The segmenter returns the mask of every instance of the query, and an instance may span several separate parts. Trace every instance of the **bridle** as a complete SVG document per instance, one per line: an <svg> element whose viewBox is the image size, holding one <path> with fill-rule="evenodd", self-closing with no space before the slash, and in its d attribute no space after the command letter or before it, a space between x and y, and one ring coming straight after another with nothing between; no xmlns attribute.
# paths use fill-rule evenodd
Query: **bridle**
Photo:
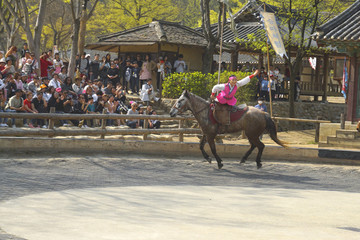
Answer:
<svg viewBox="0 0 360 240"><path fill-rule="evenodd" d="M183 113L183 111L185 107L186 104L182 105L179 109L176 105L177 101L173 106L172 108L177 109L179 114Z"/></svg>

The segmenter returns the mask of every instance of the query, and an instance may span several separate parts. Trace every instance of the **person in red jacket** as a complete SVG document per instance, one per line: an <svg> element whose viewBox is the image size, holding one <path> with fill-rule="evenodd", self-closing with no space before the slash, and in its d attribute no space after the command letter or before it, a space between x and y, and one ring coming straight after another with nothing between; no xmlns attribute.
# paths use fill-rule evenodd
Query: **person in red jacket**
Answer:
<svg viewBox="0 0 360 240"><path fill-rule="evenodd" d="M53 63L49 60L47 59L49 58L46 52L42 52L44 53L40 56L41 74L41 77L48 77L48 67L53 65Z"/></svg>

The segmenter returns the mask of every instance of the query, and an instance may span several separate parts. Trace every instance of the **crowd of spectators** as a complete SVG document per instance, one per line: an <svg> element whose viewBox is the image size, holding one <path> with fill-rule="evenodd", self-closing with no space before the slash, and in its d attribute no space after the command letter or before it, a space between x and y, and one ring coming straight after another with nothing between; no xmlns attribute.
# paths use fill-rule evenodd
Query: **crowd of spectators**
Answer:
<svg viewBox="0 0 360 240"><path fill-rule="evenodd" d="M129 56L124 59L111 59L110 53L102 58L97 54L91 59L90 54L83 54L76 59L76 74L68 77L66 64L61 58L59 52L48 51L41 54L39 63L35 58L35 54L30 52L26 43L19 52L15 46L11 46L7 52L0 51L0 112L47 113L53 107L56 113L96 114L105 112L109 114L132 114L136 113L155 114L151 107L150 102L160 100L155 96L158 89L154 89L152 82L152 73L158 73L158 88L162 78L171 73L172 66L167 57L159 58L158 63L154 62L149 55L143 56L139 54L133 60ZM59 125L64 126L94 127L99 126L100 122L92 121L61 120ZM46 121L39 119L31 120L23 119L24 127L47 127ZM119 125L126 125L132 128L142 126L139 122L110 121L106 122L108 126ZM140 104L127 102L127 97L129 93L140 96L141 100L144 104L143 111ZM149 121L148 128L160 128L160 122ZM182 71L186 68L180 55L181 64L174 71ZM8 127L8 119L0 119L0 127ZM11 122L12 127L16 129L16 122L13 118Z"/></svg>

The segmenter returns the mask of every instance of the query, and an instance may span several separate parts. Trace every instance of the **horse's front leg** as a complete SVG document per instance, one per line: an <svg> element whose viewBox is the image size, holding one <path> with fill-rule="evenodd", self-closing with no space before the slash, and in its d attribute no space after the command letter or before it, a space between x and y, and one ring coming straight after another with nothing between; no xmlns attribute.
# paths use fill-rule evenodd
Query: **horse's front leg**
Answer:
<svg viewBox="0 0 360 240"><path fill-rule="evenodd" d="M257 167L258 169L262 167L261 158L265 145L261 142L259 138L255 138L257 139L252 139L251 141L258 149L258 153L256 159Z"/></svg>
<svg viewBox="0 0 360 240"><path fill-rule="evenodd" d="M211 159L207 153L205 152L204 147L204 146L206 142L206 135L204 135L201 137L200 144L200 149L204 158L210 163L211 163Z"/></svg>
<svg viewBox="0 0 360 240"><path fill-rule="evenodd" d="M218 167L220 170L223 166L221 158L217 155L216 151L216 147L214 139L215 139L215 136L210 136L212 137L207 136L207 139L212 152L212 153L216 159L217 163L218 163Z"/></svg>

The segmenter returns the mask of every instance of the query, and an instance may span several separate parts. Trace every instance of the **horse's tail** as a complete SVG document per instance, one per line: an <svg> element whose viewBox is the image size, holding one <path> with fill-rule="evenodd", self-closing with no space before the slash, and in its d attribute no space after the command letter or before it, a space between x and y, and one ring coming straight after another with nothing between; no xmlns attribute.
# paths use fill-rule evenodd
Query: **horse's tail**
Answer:
<svg viewBox="0 0 360 240"><path fill-rule="evenodd" d="M265 114L266 124L266 129L269 133L270 136L272 140L281 146L287 148L288 146L286 145L287 143L278 139L277 136L277 132L275 124L271 118L269 114Z"/></svg>

